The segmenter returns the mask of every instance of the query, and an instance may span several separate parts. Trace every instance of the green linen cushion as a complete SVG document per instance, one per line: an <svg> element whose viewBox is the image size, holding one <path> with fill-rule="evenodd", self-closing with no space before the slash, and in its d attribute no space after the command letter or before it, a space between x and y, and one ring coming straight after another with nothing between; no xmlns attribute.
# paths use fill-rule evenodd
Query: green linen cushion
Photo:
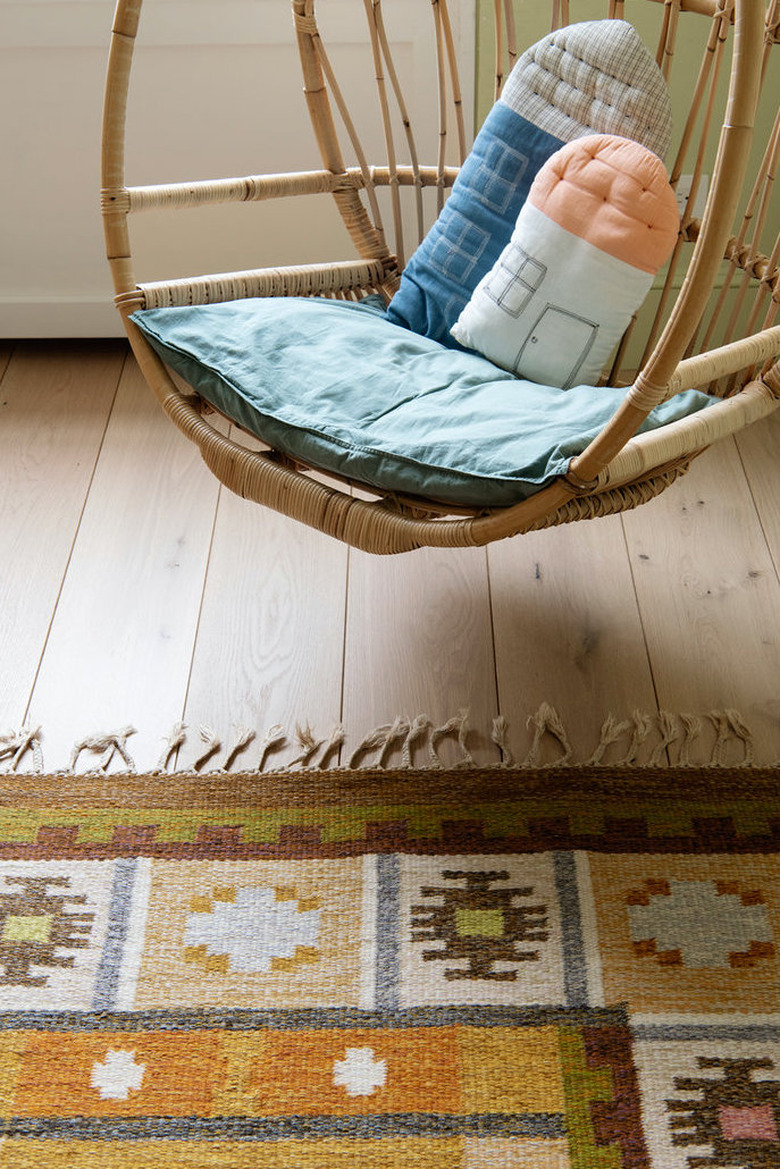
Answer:
<svg viewBox="0 0 780 1169"><path fill-rule="evenodd" d="M580 386L565 390L521 380L475 354L452 350L384 319L382 299L372 297L360 303L293 297L250 299L209 305L136 311L131 317L163 360L215 407L271 446L306 463L380 488L473 507L507 506L523 500L566 471L571 458L582 451L612 415L624 396L621 389ZM707 406L713 399L692 390L656 407L642 428L651 429Z"/></svg>

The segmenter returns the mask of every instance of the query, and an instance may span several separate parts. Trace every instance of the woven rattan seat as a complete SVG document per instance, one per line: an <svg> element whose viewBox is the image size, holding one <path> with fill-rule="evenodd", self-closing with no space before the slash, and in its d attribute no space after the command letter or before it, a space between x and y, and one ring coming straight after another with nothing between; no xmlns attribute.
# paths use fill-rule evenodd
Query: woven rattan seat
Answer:
<svg viewBox="0 0 780 1169"><path fill-rule="evenodd" d="M670 78L678 39L705 28L701 65L689 109L678 112L673 155L666 160L674 186L685 172L694 178L656 312L644 313L619 346L608 383L626 388L621 405L585 451L572 459L565 474L516 505L488 510L448 507L421 497L386 493L322 475L273 450L225 433L216 416L171 374L129 317L137 310L272 296L313 296L354 300L377 293L388 303L399 287L411 208L420 240L454 182L469 145L446 0L422 8L414 20L433 17L437 50L426 98L437 106L435 142L417 141L413 111L402 93L385 29L381 0L354 0L355 18L367 21L366 50L369 55L386 149L383 159L366 155L319 26L314 0L294 0L290 34L299 51L305 96L320 155L308 170L140 186L126 185L124 143L128 90L143 0L117 0L104 106L102 203L107 247L119 310L143 374L169 417L198 448L210 469L229 489L367 551L390 554L425 546L472 546L561 523L611 514L646 502L670 485L704 449L771 414L780 404L780 326L775 324L780 298L780 202L773 180L780 151L777 78L780 2L757 0L635 0L634 7L657 14L657 41L650 47L665 77ZM134 269L128 217L152 209L182 210L207 204L288 200L293 211L301 194L335 201L355 251L340 262L263 268L150 282L139 281ZM674 395L695 387L721 399L714 406L645 434L636 433L652 409ZM518 55L511 4L495 0L496 95ZM695 216L697 189L714 141L718 144L706 206ZM552 29L583 18L563 0L551 4ZM602 17L631 18L623 3L612 0ZM299 77L280 101L301 101ZM719 72L731 70L727 96L720 99ZM754 142L756 120L770 131L765 142ZM435 211L424 196L429 188L439 193Z"/></svg>

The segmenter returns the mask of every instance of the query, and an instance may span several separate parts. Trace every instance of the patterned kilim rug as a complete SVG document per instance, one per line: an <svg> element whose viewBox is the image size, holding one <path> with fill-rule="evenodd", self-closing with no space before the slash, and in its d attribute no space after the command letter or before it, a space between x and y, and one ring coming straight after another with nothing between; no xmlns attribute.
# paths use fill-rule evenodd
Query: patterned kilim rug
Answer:
<svg viewBox="0 0 780 1169"><path fill-rule="evenodd" d="M379 770L207 775L0 776L0 1049L3 1169L338 1169L623 1169L768 1169L780 1166L780 785L777 771L744 768Z"/></svg>

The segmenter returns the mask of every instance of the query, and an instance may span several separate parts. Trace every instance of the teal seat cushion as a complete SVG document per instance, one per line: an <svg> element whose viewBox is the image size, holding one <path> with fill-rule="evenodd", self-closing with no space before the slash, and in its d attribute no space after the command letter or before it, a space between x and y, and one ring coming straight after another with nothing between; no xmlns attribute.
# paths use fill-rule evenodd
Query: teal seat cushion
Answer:
<svg viewBox="0 0 780 1169"><path fill-rule="evenodd" d="M473 507L507 506L523 500L566 471L571 457L582 452L615 411L624 394L620 389L578 386L566 391L522 380L475 354L453 350L386 320L379 297L358 303L306 298L262 298L207 305L137 311L132 318L164 361L219 410L275 448L306 463L380 488ZM654 409L643 429L655 427L707 406L713 399L691 390Z"/></svg>

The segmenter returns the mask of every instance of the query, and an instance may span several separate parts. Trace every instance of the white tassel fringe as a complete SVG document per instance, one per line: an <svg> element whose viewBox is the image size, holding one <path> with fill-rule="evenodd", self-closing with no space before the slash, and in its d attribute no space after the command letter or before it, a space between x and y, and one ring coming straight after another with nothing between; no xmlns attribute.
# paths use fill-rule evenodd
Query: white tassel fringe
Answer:
<svg viewBox="0 0 780 1169"><path fill-rule="evenodd" d="M708 759L700 759L703 719L695 714L662 711L651 714L634 711L630 718L618 719L610 712L603 722L599 742L591 753L578 762L560 713L544 702L525 724L531 733L531 746L520 765L510 743L509 722L503 714L494 719L489 737L501 755L497 768L588 767L653 768L707 766L755 766L753 735L737 710L709 711L705 717L715 728L715 741ZM404 770L478 767L468 741L472 734L467 711L463 710L438 727L425 713L412 718L397 716L393 722L370 730L345 758L340 755L346 739L343 726L336 726L328 736L318 737L307 724L296 726L293 740L279 723L269 728L260 740L258 761L247 767L241 758L258 737L254 729L236 726L221 764L206 772L214 777L240 771L264 772L269 756L294 741L298 753L282 765L280 770L383 769L393 765ZM116 731L89 736L73 745L68 767L56 774L106 773L118 757L126 774L136 774L136 766L127 749L127 739L137 731L128 725ZM44 774L41 728L22 728L0 733L0 775ZM215 730L200 727L201 750L187 767L181 767L180 753L187 740L186 725L179 721L172 729L153 774L200 773L224 747ZM445 764L439 749L447 738L454 740L461 755L456 764ZM551 761L542 763L544 740L553 740L555 755ZM99 756L88 771L78 765L85 753ZM427 743L426 761L414 760Z"/></svg>

